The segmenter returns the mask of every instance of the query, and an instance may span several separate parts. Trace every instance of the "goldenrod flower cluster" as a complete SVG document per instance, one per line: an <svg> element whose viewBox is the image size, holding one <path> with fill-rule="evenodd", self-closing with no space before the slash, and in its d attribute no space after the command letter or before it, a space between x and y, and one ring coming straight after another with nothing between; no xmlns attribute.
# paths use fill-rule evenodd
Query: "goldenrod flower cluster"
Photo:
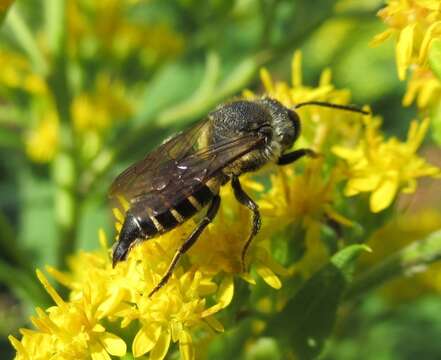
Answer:
<svg viewBox="0 0 441 360"><path fill-rule="evenodd" d="M389 28L375 37L371 45L377 45L393 35L396 40L396 61L399 79L403 80L407 78L407 73L410 68L411 74L406 95L403 100L403 104L407 106L417 100L418 107L423 108L438 104L441 93L441 82L433 73L428 64L428 59L433 43L441 41L441 3L437 0L390 0L385 8L381 9L378 14L389 27Z"/></svg>
<svg viewBox="0 0 441 360"><path fill-rule="evenodd" d="M128 88L115 72L115 62L139 63L141 69L158 67L159 60L163 62L183 51L183 38L164 23L138 24L128 13L135 2L109 0L97 2L86 0L71 0L66 2L63 16L66 20L65 52L63 61L68 70L69 86L64 95L68 108L62 119L57 115L59 108L51 87L51 72L56 56L50 47L51 35L41 28L33 29L36 34L35 45L42 58L40 62L45 66L35 66L31 59L15 48L4 45L0 46L0 65L2 69L0 76L0 86L5 99L25 96L28 112L21 114L27 126L24 132L25 151L31 160L41 163L51 162L63 146L57 139L63 138L62 123L71 128L81 155L88 161L95 156L102 144L108 129L119 121L124 121L133 115L136 99L139 95L135 87ZM90 78L78 69L86 63L92 69ZM98 65L93 63L98 58L103 59L98 71L92 70ZM6 8L9 2L2 5Z"/></svg>
<svg viewBox="0 0 441 360"><path fill-rule="evenodd" d="M244 176L243 185L257 200L263 215L263 225L246 258L251 273L241 273L241 250L249 232L250 216L248 210L236 202L229 186L222 188L222 207L214 223L210 224L183 260L178 265L167 284L151 297L147 296L164 274L177 248L197 224L192 220L160 237L143 242L133 248L127 260L112 269L109 249L104 232L100 232L101 251L81 252L70 259L70 273L62 273L52 268L46 268L51 276L70 290L69 300L63 300L42 273L38 271L38 277L56 305L46 310L37 309L37 316L32 318L35 330L21 329L22 339L9 338L17 351L17 359L107 359L130 352L135 358L149 354L150 359L164 359L176 343L182 359L204 358L207 343L224 328L219 318L235 299L238 283L249 284L251 290L258 286L259 278L276 290L295 277L307 278L329 259L328 250L321 240L320 230L329 219L343 226L352 226L352 220L337 207L342 198L364 192L370 193L370 210L375 213L391 206L401 187L407 192L415 191L415 179L421 176L439 176L441 170L424 161L416 153L427 130L428 121L412 122L406 143L393 138L388 139L381 133L379 118L312 106L299 111L304 131L296 146L311 147L321 154L317 159L303 159L293 166L263 169L257 176ZM265 68L261 73L265 94L290 106L302 101L317 100L347 104L350 100L350 92L333 88L330 70L324 70L318 87L307 87L301 81L301 55L297 52L293 59L292 84L274 81ZM272 251L275 233L300 227L288 241L305 243L304 256L286 268L277 261ZM279 297L274 305L265 294L255 293L256 307L266 311L277 311L286 299ZM117 231L125 215L115 208ZM254 98L254 93L246 90L245 97ZM347 183L343 194L340 190L340 183Z"/></svg>

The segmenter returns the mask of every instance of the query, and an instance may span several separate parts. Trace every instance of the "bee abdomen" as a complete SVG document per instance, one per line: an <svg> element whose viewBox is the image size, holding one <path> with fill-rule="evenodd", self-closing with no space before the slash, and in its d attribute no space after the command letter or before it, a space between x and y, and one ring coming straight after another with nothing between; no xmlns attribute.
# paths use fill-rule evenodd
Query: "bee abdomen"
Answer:
<svg viewBox="0 0 441 360"><path fill-rule="evenodd" d="M164 230L162 231L167 231L173 228L189 219L210 202L213 197L217 194L218 188L211 189L208 185L203 184L199 189L176 205L172 208L161 214L156 216L156 219Z"/></svg>
<svg viewBox="0 0 441 360"><path fill-rule="evenodd" d="M214 196L218 193L220 184L218 181L214 180L202 185L196 191L173 207L153 216L149 215L152 211L148 212L145 208L139 207L133 208L127 212L124 222L119 235L119 240L113 252L113 265L121 261L125 260L131 248L136 242L136 240L144 240L152 238L158 235L169 231L190 218L211 201Z"/></svg>
<svg viewBox="0 0 441 360"><path fill-rule="evenodd" d="M120 231L119 236L118 242L115 247L113 251L113 268L119 262L125 260L131 248L137 239L144 239L149 238L155 236L158 232L151 219L147 217L141 221L139 218L129 212L128 212L125 219L122 227Z"/></svg>

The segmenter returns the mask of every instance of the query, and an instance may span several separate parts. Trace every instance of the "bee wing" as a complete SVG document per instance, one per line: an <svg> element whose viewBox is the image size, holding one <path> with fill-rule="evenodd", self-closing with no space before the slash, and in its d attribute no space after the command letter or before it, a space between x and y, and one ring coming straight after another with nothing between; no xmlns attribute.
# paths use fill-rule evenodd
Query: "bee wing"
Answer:
<svg viewBox="0 0 441 360"><path fill-rule="evenodd" d="M150 153L142 160L129 167L115 179L109 190L109 195L111 199L117 200L117 207L123 208L138 203L145 204L151 211L153 215L163 212L176 205L194 192L223 168L241 156L251 151L265 140L257 134L248 134L226 139L207 145L207 141L210 137L210 128L208 119L179 134L169 140ZM122 201L129 204L121 205Z"/></svg>

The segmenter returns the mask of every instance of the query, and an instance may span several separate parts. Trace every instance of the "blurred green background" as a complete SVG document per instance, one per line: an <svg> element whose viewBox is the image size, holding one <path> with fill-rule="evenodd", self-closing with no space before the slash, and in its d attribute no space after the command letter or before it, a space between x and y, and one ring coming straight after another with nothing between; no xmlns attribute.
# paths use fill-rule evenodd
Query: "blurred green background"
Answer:
<svg viewBox="0 0 441 360"><path fill-rule="evenodd" d="M295 50L302 49L304 84L316 85L321 71L327 67L331 68L335 87L350 89L353 104L368 104L383 117L385 132L404 138L410 120L417 115L415 109L402 107L401 102L406 86L397 79L392 41L373 49L367 45L374 35L384 30L385 26L375 15L385 2L376 0L341 1L331 0L184 0L138 1L46 0L39 2L23 0L13 4L5 16L0 33L0 217L0 359L8 359L14 356L6 335L18 333L18 328L27 325L35 306L46 306L51 303L34 276L34 269L48 264L64 268L67 254L80 249L98 248L97 231L102 226L108 235L114 232L106 194L110 182L125 166L140 158L167 136L200 118L217 104L248 88L260 92L259 68L266 65L276 79L290 79L290 63ZM441 301L438 294L426 292L402 301L391 301L381 293L374 293L345 309L324 359L441 359ZM248 359L278 359L281 355L271 340L262 339L248 355ZM41 119L46 117L49 125L54 112L58 115L55 137L49 128L42 131ZM39 79L47 79L47 90L38 90ZM39 143L48 154L39 156Z"/></svg>

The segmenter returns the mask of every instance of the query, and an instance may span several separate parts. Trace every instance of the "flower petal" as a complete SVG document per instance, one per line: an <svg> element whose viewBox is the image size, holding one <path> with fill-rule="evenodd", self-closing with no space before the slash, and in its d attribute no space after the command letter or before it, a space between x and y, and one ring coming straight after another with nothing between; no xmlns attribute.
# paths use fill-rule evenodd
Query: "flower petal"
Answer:
<svg viewBox="0 0 441 360"><path fill-rule="evenodd" d="M142 327L138 332L135 337L133 341L132 348L132 352L135 357L141 356L150 351L154 348L157 343L161 333L162 328L154 324L150 324L150 325Z"/></svg>
<svg viewBox="0 0 441 360"><path fill-rule="evenodd" d="M234 293L234 284L233 277L231 276L226 276L224 278L219 286L219 289L217 295L218 303L223 307L221 308L227 307L230 303L233 297Z"/></svg>
<svg viewBox="0 0 441 360"><path fill-rule="evenodd" d="M383 181L377 189L371 194L370 201L370 208L373 213L379 212L387 208L392 202L396 194L398 187L398 179L388 179Z"/></svg>
<svg viewBox="0 0 441 360"><path fill-rule="evenodd" d="M407 26L401 31L396 47L396 58L398 74L400 80L405 80L406 76L406 71L409 65L411 60L414 38L415 28L416 24L412 24Z"/></svg>
<svg viewBox="0 0 441 360"><path fill-rule="evenodd" d="M195 357L195 353L191 335L186 331L184 330L180 332L179 340L179 344L181 359L184 360L193 360Z"/></svg>
<svg viewBox="0 0 441 360"><path fill-rule="evenodd" d="M160 360L164 359L168 351L169 345L170 345L171 335L169 331L163 331L159 337L154 348L151 351L150 356L150 360Z"/></svg>
<svg viewBox="0 0 441 360"><path fill-rule="evenodd" d="M111 358L110 356L102 345L98 343L94 343L96 344L92 344L90 349L91 355L92 360L111 360Z"/></svg>
<svg viewBox="0 0 441 360"><path fill-rule="evenodd" d="M268 285L275 289L280 289L282 285L281 281L280 280L274 273L270 268L259 262L257 265L256 270L257 272Z"/></svg>
<svg viewBox="0 0 441 360"><path fill-rule="evenodd" d="M214 330L218 332L224 332L224 328L222 324L216 318L212 316L208 316L204 318L204 319L209 326Z"/></svg>
<svg viewBox="0 0 441 360"><path fill-rule="evenodd" d="M100 337L101 342L103 345L106 351L111 355L120 357L125 355L127 350L127 348L125 342L121 338L111 333L105 332Z"/></svg>
<svg viewBox="0 0 441 360"><path fill-rule="evenodd" d="M434 33L437 28L441 27L441 21L437 21L430 25L425 34L422 42L420 48L419 57L418 61L420 65L424 65L425 60L426 62L428 52L432 41L435 38Z"/></svg>

